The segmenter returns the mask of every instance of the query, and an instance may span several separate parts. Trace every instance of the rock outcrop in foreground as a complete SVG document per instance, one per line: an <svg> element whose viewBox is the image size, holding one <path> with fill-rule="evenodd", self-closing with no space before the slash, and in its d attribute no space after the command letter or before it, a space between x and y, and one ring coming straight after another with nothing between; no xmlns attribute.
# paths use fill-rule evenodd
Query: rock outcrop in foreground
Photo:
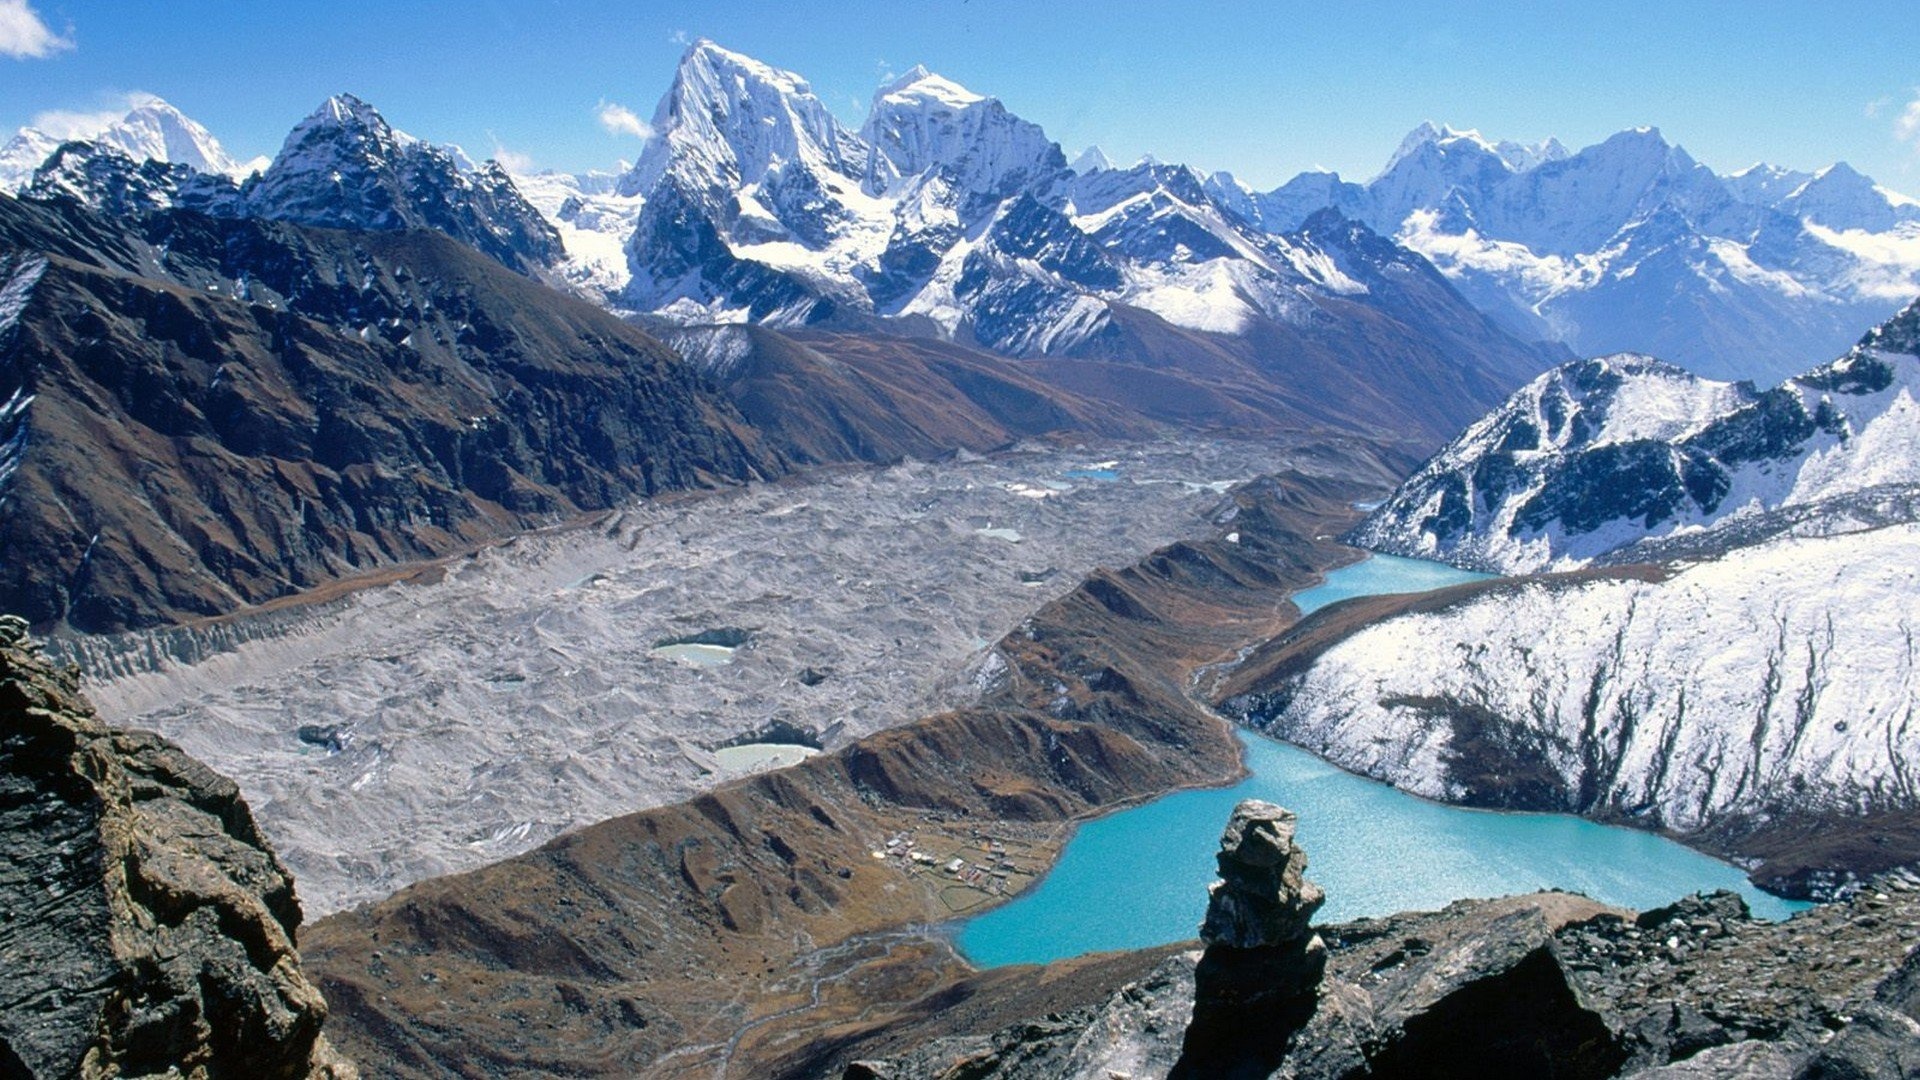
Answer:
<svg viewBox="0 0 1920 1080"><path fill-rule="evenodd" d="M263 841L236 786L154 734L107 729L79 693L75 676L48 666L18 618L0 618L0 834L7 838L0 860L0 1075L30 1077L350 1078L357 1072L333 1052L320 1032L328 1010L319 992L302 974L293 938L301 917L290 876Z"/></svg>
<svg viewBox="0 0 1920 1080"><path fill-rule="evenodd" d="M1304 879L1307 857L1294 840L1297 815L1272 803L1246 799L1236 807L1222 836L1217 861L1220 879L1209 888L1209 905L1199 933L1207 947L1195 971L1195 1000L1183 1054L1174 1076L1210 1077L1246 1064L1250 1072L1256 1062L1270 1072L1287 1050L1287 1034L1298 1030L1312 1015L1327 959L1325 943L1310 930L1310 919L1326 899L1320 887Z"/></svg>
<svg viewBox="0 0 1920 1080"><path fill-rule="evenodd" d="M1151 1077L1427 1078L1517 1076L1679 1078L1735 1076L1789 1080L1920 1076L1920 880L1905 874L1884 875L1844 902L1822 905L1780 924L1754 919L1734 893L1705 894L1636 915L1564 893L1457 902L1443 910L1307 928L1320 892L1302 878L1306 857L1292 841L1293 815L1269 804L1242 803L1226 830L1200 951L1178 954L1104 999L991 1032L935 1038L907 1054L852 1064L848 1078L1145 1079ZM1264 990L1246 977L1263 958L1272 976Z"/></svg>

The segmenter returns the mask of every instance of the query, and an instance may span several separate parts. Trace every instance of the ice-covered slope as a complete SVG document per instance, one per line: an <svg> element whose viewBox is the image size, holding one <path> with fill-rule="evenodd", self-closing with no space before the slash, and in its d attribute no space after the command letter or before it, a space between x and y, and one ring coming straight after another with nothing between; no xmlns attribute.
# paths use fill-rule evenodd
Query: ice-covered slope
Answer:
<svg viewBox="0 0 1920 1080"><path fill-rule="evenodd" d="M1429 797L1487 805L1563 810L1688 833L1793 825L1920 809L1920 655L1916 651L1916 596L1920 596L1920 526L1908 523L1830 537L1783 537L1683 569L1664 580L1529 580L1424 613L1403 614L1368 625L1325 650L1301 673L1239 702L1253 723L1341 765Z"/></svg>
<svg viewBox="0 0 1920 1080"><path fill-rule="evenodd" d="M1876 513L1872 501L1892 495L1904 500L1920 483L1920 306L1917 300L1841 358L1767 391L1707 380L1646 357L1616 356L1567 363L1535 380L1433 457L1355 531L1354 539L1365 547L1509 573L1578 566L1604 556L1627 558L1663 538L1705 549L1721 538L1786 527L1820 527L1821 518L1850 519Z"/></svg>
<svg viewBox="0 0 1920 1080"><path fill-rule="evenodd" d="M1321 208L1334 207L1426 255L1481 307L1521 334L1558 339L1584 355L1629 351L1660 355L1710 377L1772 383L1791 375L1808 355L1831 355L1920 290L1920 203L1873 183L1844 164L1809 174L1759 165L1721 178L1650 127L1624 131L1573 154L1552 140L1528 147L1428 123L1411 132L1380 175L1362 186L1328 173L1307 173L1268 193L1251 192L1224 175L1212 185L1264 229L1284 233Z"/></svg>
<svg viewBox="0 0 1920 1080"><path fill-rule="evenodd" d="M644 200L639 196L623 196L614 190L620 175L628 170L624 165L618 173L596 172L569 174L549 171L513 174L512 181L526 199L555 229L565 250L565 259L553 269L556 274L579 291L610 306L631 280L624 243L633 233Z"/></svg>
<svg viewBox="0 0 1920 1080"><path fill-rule="evenodd" d="M877 195L938 170L951 187L967 196L1004 197L1054 181L1067 164L1059 147L1036 125L1014 116L996 99L980 95L919 66L878 90L860 134L874 148L867 185Z"/></svg>

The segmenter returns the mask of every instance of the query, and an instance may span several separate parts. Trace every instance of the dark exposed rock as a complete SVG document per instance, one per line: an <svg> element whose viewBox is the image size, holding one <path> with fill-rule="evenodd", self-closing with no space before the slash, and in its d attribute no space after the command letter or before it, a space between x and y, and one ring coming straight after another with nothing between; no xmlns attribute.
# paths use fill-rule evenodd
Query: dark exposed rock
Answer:
<svg viewBox="0 0 1920 1080"><path fill-rule="evenodd" d="M98 722L71 673L50 668L17 620L0 623L0 831L8 839L0 863L0 1073L10 1077L188 1076L346 1079L355 1069L336 1055L321 1034L327 1005L302 972L293 939L301 917L290 876L265 844L236 786L152 733L111 730Z"/></svg>
<svg viewBox="0 0 1920 1080"><path fill-rule="evenodd" d="M502 167L493 161L465 172L447 149L428 144L394 130L372 106L348 94L333 96L293 129L271 166L248 182L243 191L246 215L308 225L371 230L434 229L513 268L527 273L553 264L565 255L558 233L519 193Z"/></svg>
<svg viewBox="0 0 1920 1080"><path fill-rule="evenodd" d="M1405 914L1318 927L1327 965L1310 1017L1295 1026L1255 1025L1233 1032L1240 1058L1216 1057L1193 1069L1194 1028L1186 1032L1186 1059L1173 1075L1344 1078L1508 1076L1694 1078L1887 1078L1915 1076L1920 1056L1920 880L1895 874L1870 881L1854 898L1775 923L1754 919L1733 893L1703 894L1634 916L1570 894L1547 893L1492 901L1460 901L1439 912ZM1195 953L1169 960L1162 974L1124 987L1110 999L1049 1019L1073 1027L1071 1036L1031 1022L970 1039L934 1039L914 1052L863 1062L870 1074L908 1080L934 1076L1106 1078L1109 1066L1139 1079L1169 1074L1164 1053L1177 1036L1134 1018L1176 1014L1196 988L1177 969L1194 970Z"/></svg>
<svg viewBox="0 0 1920 1080"><path fill-rule="evenodd" d="M179 206L229 216L240 216L242 209L238 187L227 177L198 172L185 165L152 160L140 161L105 143L71 142L62 145L41 165L21 197L37 200L71 198L113 217L137 217Z"/></svg>

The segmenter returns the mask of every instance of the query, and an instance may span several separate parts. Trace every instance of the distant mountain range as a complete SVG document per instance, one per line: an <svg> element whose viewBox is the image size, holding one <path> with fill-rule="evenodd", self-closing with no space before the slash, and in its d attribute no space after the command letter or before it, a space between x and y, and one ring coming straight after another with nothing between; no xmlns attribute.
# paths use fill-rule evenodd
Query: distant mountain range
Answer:
<svg viewBox="0 0 1920 1080"><path fill-rule="evenodd" d="M1 501L73 478L52 462L124 458L97 425L49 426L65 400L145 439L216 438L237 476L280 455L345 471L361 452L458 495L459 511L381 505L366 485L330 488L339 542L278 565L228 493L196 488L193 454L99 485L83 484L7 515L16 548L63 569L53 576L23 561L15 604L35 617L104 628L221 611L394 559L447 550L454 541L666 487L740 478L812 462L896 459L1062 431L1136 437L1157 429L1389 433L1411 460L1568 354L1561 344L1533 343L1578 303L1621 314L1619 328L1710 345L1709 323L1752 343L1832 334L1914 282L1897 253L1920 228L1920 207L1838 167L1812 177L1761 169L1719 178L1645 130L1575 153L1423 126L1368 186L1317 173L1265 194L1151 159L1122 169L1092 151L1070 165L1057 143L995 101L918 67L882 87L858 132L840 125L800 77L702 41L684 54L638 162L603 174L520 176L406 134L351 94L330 98L293 129L272 161L238 165L205 128L153 98L83 142L23 130L0 153L4 291L0 291ZM516 478L467 471L468 435L431 434L347 451L323 420L365 371L295 374L289 392L246 401L203 343L169 395L143 397L126 372L67 367L88 348L55 306L66 292L89 295L129 354L171 371L167 340L232 339L236 309L192 303L160 334L148 298L187 290L247 306L264 325L292 314L356 349L411 370L428 334L460 381L493 387L481 398L376 394L350 426L408 430L421 413L504 417L523 373L489 372L476 327L512 325L544 295L534 281L577 292L619 317L539 341L526 355L567 374L566 399L609 377L575 347L620 332L621 350L652 357L653 335L671 340L701 385L656 365L622 408L631 437L671 446L669 414L697 416L698 439L665 476L617 449L520 429L501 461ZM1651 239L1662 228L1697 237L1727 267L1797 251L1796 274L1827 274L1817 288L1747 274L1745 293ZM1462 254L1482 236L1521 265L1607 268L1522 303L1501 291L1522 280ZM469 293L445 291L480 272L421 234L438 233L515 273ZM215 548L246 554L250 584L236 593L198 560ZM1738 386L1690 390L1700 401L1774 401ZM1708 320L1635 319L1655 300ZM284 338L246 332L247 344L286 359ZM124 559L125 581L94 587L109 556ZM203 536L183 524L206 511L228 523ZM1794 390L1816 426L1832 419ZM166 508L190 486L192 513ZM1744 375L1771 363L1749 348ZM587 308L555 306L570 326Z"/></svg>
<svg viewBox="0 0 1920 1080"><path fill-rule="evenodd" d="M621 312L654 314L680 323L749 322L931 335L1010 356L1094 356L1189 362L1194 348L1171 339L1201 333L1258 367L1272 327L1313 338L1351 301L1409 322L1391 303L1377 303L1344 254L1303 230L1330 210L1421 255L1483 313L1520 340L1560 342L1578 356L1628 351L1657 355L1710 378L1772 384L1796 372L1807 355L1834 354L1920 291L1920 202L1879 186L1841 162L1812 174L1762 165L1720 177L1651 128L1631 129L1575 153L1554 139L1527 145L1425 122L1409 134L1378 176L1363 184L1308 172L1269 192L1152 159L1118 168L1094 147L1071 162L1042 129L989 98L918 67L880 87L859 130L843 127L801 77L701 40L688 49L653 117L653 133L638 161L598 173L514 175L396 132L366 104L342 95L302 123L273 163L236 164L205 129L154 98L98 134L88 161L64 164L38 191L67 190L99 203L114 187L76 178L104 150L233 178L242 198L208 183L165 200L209 212L336 226L438 228L514 266L569 284ZM59 142L27 128L0 150L0 187L28 192ZM1498 379L1526 365L1495 361Z"/></svg>
<svg viewBox="0 0 1920 1080"><path fill-rule="evenodd" d="M1197 172L1159 164L1076 175L1044 132L994 102L919 68L883 87L861 132L842 128L799 77L701 41L682 60L641 160L617 175L509 177L497 163L475 165L456 148L434 146L395 129L366 102L341 94L298 125L269 165L241 181L157 157L139 158L109 138L55 147L20 192L26 200L72 199L116 217L176 209L341 229L434 228L522 272L665 327L735 322L936 339L1002 356L1049 362L1038 377L1060 389L1192 427L1334 426L1383 431L1430 445L1565 353L1519 340L1477 310L1423 259L1334 213L1309 220L1282 237L1266 234L1213 202Z"/></svg>
<svg viewBox="0 0 1920 1080"><path fill-rule="evenodd" d="M1269 192L1254 192L1223 173L1207 181L1216 198L1268 230L1282 231L1331 206L1425 255L1483 309L1523 336L1552 337L1584 356L1626 351L1654 354L1708 377L1773 384L1799 370L1807 356L1832 355L1920 292L1920 201L1889 191L1841 162L1811 174L1761 165L1720 177L1649 127L1625 131L1575 153L1553 140L1534 145L1490 141L1476 133L1425 123L1409 134L1380 175L1361 185L1328 173L1306 173Z"/></svg>

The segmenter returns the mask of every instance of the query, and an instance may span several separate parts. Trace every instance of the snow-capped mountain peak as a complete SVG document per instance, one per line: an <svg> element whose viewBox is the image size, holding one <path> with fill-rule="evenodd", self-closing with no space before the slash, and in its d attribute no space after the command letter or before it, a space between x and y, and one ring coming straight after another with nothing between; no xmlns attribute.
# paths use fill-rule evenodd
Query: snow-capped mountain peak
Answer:
<svg viewBox="0 0 1920 1080"><path fill-rule="evenodd" d="M1862 230L1869 233L1888 232L1904 222L1920 220L1920 202L1887 190L1843 161L1819 170L1779 201L1782 208L1807 221L1837 230Z"/></svg>
<svg viewBox="0 0 1920 1080"><path fill-rule="evenodd" d="M1424 146L1442 140L1446 135L1446 131L1439 125L1430 120L1424 120L1404 137L1381 171L1380 176L1391 172L1403 161Z"/></svg>
<svg viewBox="0 0 1920 1080"><path fill-rule="evenodd" d="M1758 162L1725 177L1730 191L1743 202L1759 205L1770 205L1787 196L1813 178L1813 174Z"/></svg>
<svg viewBox="0 0 1920 1080"><path fill-rule="evenodd" d="M373 106L351 94L342 93L330 97L291 130L273 164L274 169L298 168L304 158L316 155L331 157L350 147L355 152L386 158L400 151L420 144L420 140L393 128Z"/></svg>
<svg viewBox="0 0 1920 1080"><path fill-rule="evenodd" d="M1399 554L1418 554L1509 573L1573 568L1603 557L1649 557L1648 546L1681 544L1710 552L1720 536L1750 539L1780 531L1860 527L1875 520L1886 500L1910 500L1920 485L1920 301L1915 301L1841 357L1762 393L1746 383L1713 382L1645 357L1614 357L1572 362L1539 377L1433 457L1355 531L1361 545Z"/></svg>
<svg viewBox="0 0 1920 1080"><path fill-rule="evenodd" d="M982 95L978 94L945 77L932 73L923 65L915 65L912 69L881 87L875 96L876 103L897 98L900 102L930 101L956 108L962 108L987 99Z"/></svg>
<svg viewBox="0 0 1920 1080"><path fill-rule="evenodd" d="M1081 175L1113 169L1117 167L1110 157L1097 145L1089 145L1073 161L1070 166L1071 170Z"/></svg>
<svg viewBox="0 0 1920 1080"><path fill-rule="evenodd" d="M810 169L836 172L857 182L865 173L869 153L860 139L835 119L804 78L701 39L690 45L653 117L653 134L633 169L621 180L620 195L646 195L670 169L689 190L715 192L760 183L781 164L798 161Z"/></svg>
<svg viewBox="0 0 1920 1080"><path fill-rule="evenodd" d="M209 130L164 100L154 95L135 95L127 113L101 127L67 132L65 139L34 128L22 128L0 150L0 190L19 193L31 182L34 173L64 141L95 142L124 154L136 164L148 161L184 165L198 172L226 176L238 180L266 166L264 159L243 163L233 160Z"/></svg>
<svg viewBox="0 0 1920 1080"><path fill-rule="evenodd" d="M551 266L565 254L560 237L498 166L477 167L456 147L435 146L396 129L370 104L349 93L332 96L293 128L272 164L242 187L246 215L327 227L384 230L427 227L445 233L516 269Z"/></svg>
<svg viewBox="0 0 1920 1080"><path fill-rule="evenodd" d="M17 194L31 183L35 172L61 144L61 140L37 128L23 127L0 148L0 189L12 194Z"/></svg>
<svg viewBox="0 0 1920 1080"><path fill-rule="evenodd" d="M1381 172L1382 177L1392 174L1403 161L1418 154L1426 147L1438 147L1441 151L1464 150L1497 158L1513 172L1524 172L1543 164L1571 156L1570 151L1556 138L1550 137L1536 143L1524 143L1510 140L1492 141L1475 129L1453 127L1428 120L1422 122L1406 135Z"/></svg>
<svg viewBox="0 0 1920 1080"><path fill-rule="evenodd" d="M981 95L919 66L878 90L860 136L875 149L865 187L876 195L897 188L900 182L939 170L956 189L969 195L1008 196L1066 168L1065 157L1041 128L1012 114L997 99Z"/></svg>
<svg viewBox="0 0 1920 1080"><path fill-rule="evenodd" d="M1566 159L1573 153L1556 138L1551 136L1536 143L1524 143L1511 140L1502 140L1492 145L1494 149L1516 172L1525 172L1541 165Z"/></svg>
<svg viewBox="0 0 1920 1080"><path fill-rule="evenodd" d="M142 99L122 118L111 125L94 140L116 147L136 160L151 160L185 165L199 172L222 174L241 180L250 168L232 159L208 129L157 96Z"/></svg>

